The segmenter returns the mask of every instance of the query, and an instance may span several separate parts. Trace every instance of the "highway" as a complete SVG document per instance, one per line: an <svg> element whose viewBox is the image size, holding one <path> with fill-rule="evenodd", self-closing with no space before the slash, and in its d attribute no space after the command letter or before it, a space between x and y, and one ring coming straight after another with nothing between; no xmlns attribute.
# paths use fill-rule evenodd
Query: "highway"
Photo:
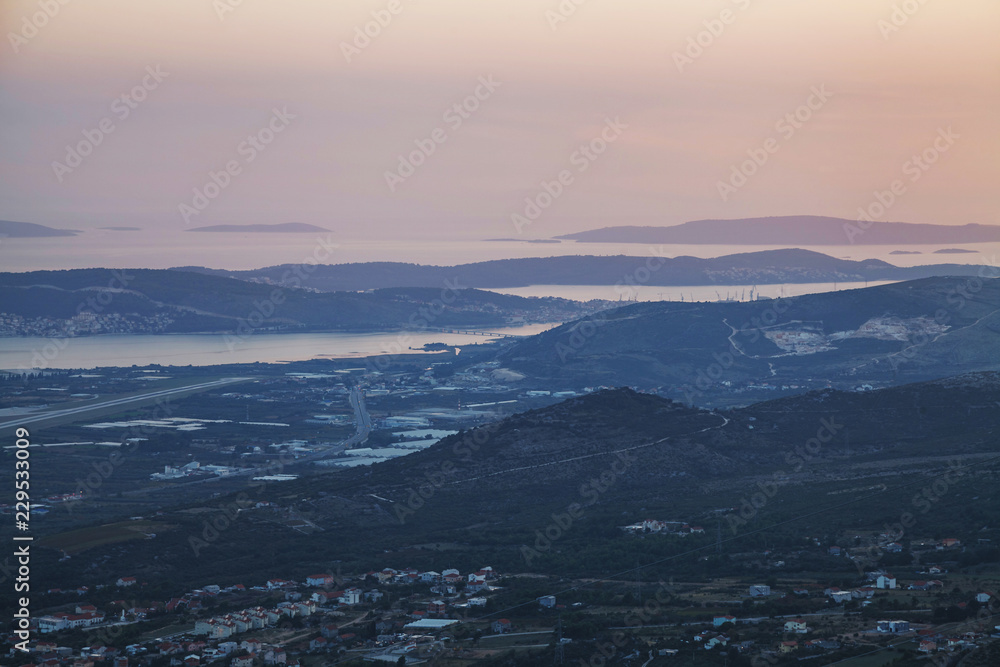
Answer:
<svg viewBox="0 0 1000 667"><path fill-rule="evenodd" d="M132 396L119 398L86 405L58 410L53 410L31 415L25 415L11 421L0 423L0 432L18 427L26 426L33 423L70 416L84 415L89 412L105 409L111 407L124 407L130 404L192 391L201 391L231 384L245 382L253 378L224 378L224 379L190 385L182 387L154 391Z"/></svg>
<svg viewBox="0 0 1000 667"><path fill-rule="evenodd" d="M356 425L356 434L342 443L348 449L359 446L365 442L368 438L373 426L370 415L367 410L365 403L364 393L359 387L355 386L351 390L349 401L355 413Z"/></svg>

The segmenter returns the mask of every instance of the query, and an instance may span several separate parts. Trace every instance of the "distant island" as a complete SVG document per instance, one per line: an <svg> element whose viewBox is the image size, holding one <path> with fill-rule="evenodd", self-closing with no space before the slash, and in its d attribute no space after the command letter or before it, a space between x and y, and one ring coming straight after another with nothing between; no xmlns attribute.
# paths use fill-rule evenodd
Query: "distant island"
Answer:
<svg viewBox="0 0 1000 667"><path fill-rule="evenodd" d="M376 262L324 265L317 265L309 276L308 287L323 291L361 291L380 288L441 286L446 281L455 281L463 286L481 289L513 288L534 285L615 285L627 291L629 285L640 284L652 286L800 284L818 283L909 280L944 275L975 275L984 268L969 264L939 264L911 267L899 267L877 259L856 261L835 258L818 252L800 249L779 249L701 259L696 257L564 256L506 259L450 266L438 266L391 262ZM179 267L174 270L229 277L249 281L291 286L298 284L294 265L280 265L245 271L229 271L190 266Z"/></svg>
<svg viewBox="0 0 1000 667"><path fill-rule="evenodd" d="M106 226L98 228L102 230L119 231L141 231L141 228L137 227L129 226Z"/></svg>
<svg viewBox="0 0 1000 667"><path fill-rule="evenodd" d="M822 216L783 216L724 220L714 219L693 221L674 226L649 227L629 226L610 227L558 236L554 238L589 243L698 244L802 246L837 245L934 244L1000 242L1000 225L965 224L960 226L893 222L869 222Z"/></svg>
<svg viewBox="0 0 1000 667"><path fill-rule="evenodd" d="M933 254L977 254L977 252L973 250L964 249L948 248L936 250Z"/></svg>
<svg viewBox="0 0 1000 667"><path fill-rule="evenodd" d="M304 223L280 223L278 224L221 225L208 226L189 229L188 232L244 233L305 233L328 232L332 230L310 224Z"/></svg>
<svg viewBox="0 0 1000 667"><path fill-rule="evenodd" d="M888 254L893 255L918 255L923 253L918 251L893 250Z"/></svg>
<svg viewBox="0 0 1000 667"><path fill-rule="evenodd" d="M27 238L58 237L75 236L80 233L80 230L67 229L58 229L38 224L21 222L0 220L0 237L13 238Z"/></svg>

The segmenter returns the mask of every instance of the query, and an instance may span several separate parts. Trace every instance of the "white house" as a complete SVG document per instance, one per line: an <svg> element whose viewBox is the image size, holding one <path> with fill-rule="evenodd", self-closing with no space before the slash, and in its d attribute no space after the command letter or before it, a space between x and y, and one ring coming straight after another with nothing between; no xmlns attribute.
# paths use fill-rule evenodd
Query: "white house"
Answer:
<svg viewBox="0 0 1000 667"><path fill-rule="evenodd" d="M784 626L784 631L787 633L793 633L804 634L809 631L805 620L800 618L787 620Z"/></svg>
<svg viewBox="0 0 1000 667"><path fill-rule="evenodd" d="M897 587L897 583L896 578L890 575L880 575L876 581L876 587L880 589L894 589Z"/></svg>
<svg viewBox="0 0 1000 667"><path fill-rule="evenodd" d="M347 588L339 598L339 602L343 604L352 605L359 604L363 593L362 589L356 588Z"/></svg>
<svg viewBox="0 0 1000 667"><path fill-rule="evenodd" d="M737 619L731 615L716 615L713 619L713 627L720 627L727 623L735 623Z"/></svg>
<svg viewBox="0 0 1000 667"><path fill-rule="evenodd" d="M749 587L749 593L750 597L766 597L771 594L771 590L769 585L758 584L759 585L753 585Z"/></svg>

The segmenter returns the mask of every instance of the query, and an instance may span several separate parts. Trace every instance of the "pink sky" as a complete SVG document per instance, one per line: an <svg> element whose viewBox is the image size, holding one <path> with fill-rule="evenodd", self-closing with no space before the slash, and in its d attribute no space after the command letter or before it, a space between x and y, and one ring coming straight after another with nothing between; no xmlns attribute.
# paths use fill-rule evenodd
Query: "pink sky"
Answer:
<svg viewBox="0 0 1000 667"><path fill-rule="evenodd" d="M6 0L0 7L0 110L4 119L0 152L0 218L75 228L122 225L182 230L197 225L308 222L361 238L518 236L511 216L568 173L552 204L520 232L528 239L617 224L674 224L693 219L803 214L850 217L898 179L904 186L885 219L951 224L996 223L997 184L1000 179L1000 4L993 0L620 0L584 0L570 16L559 15L560 0L375 0L371 1L243 0ZM749 155L764 150L768 160L723 200L719 187ZM231 172L208 205L186 220L181 210L230 162ZM412 174L386 180L419 141L435 149ZM66 171L66 146L86 142L84 131L101 141L78 165ZM387 23L368 44L345 50L374 11ZM603 134L607 149L592 160L578 150ZM119 97L145 81L144 100L130 107ZM778 124L808 101L814 102L804 122ZM280 130L259 150L244 141L262 131ZM689 60L677 57L699 36L705 46ZM937 160L925 170L910 161L925 150ZM448 110L478 92L464 116ZM949 127L959 137L947 145L934 140ZM825 100L810 96L816 88L833 93ZM606 129L608 119L619 121L617 134Z"/></svg>

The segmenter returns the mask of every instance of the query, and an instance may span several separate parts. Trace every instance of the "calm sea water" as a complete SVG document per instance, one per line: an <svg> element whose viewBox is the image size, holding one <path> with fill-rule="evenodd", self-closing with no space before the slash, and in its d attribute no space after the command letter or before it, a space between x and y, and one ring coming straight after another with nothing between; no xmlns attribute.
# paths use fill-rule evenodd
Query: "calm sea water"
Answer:
<svg viewBox="0 0 1000 667"><path fill-rule="evenodd" d="M182 366L201 366L254 362L275 363L323 358L354 358L382 354L415 353L408 348L420 348L427 343L441 342L457 346L483 344L494 339L478 335L441 333L427 331L365 334L324 333L288 334L254 334L238 340L230 336L213 334L181 335L106 335L59 339L36 337L14 338L0 338L0 370L22 370L30 368L69 369L87 369L102 366L123 366L156 364ZM496 328L491 332L528 336L539 333L557 324L535 324L520 327Z"/></svg>
<svg viewBox="0 0 1000 667"><path fill-rule="evenodd" d="M326 263L392 261L447 265L519 257L540 257L570 255L693 256L702 258L775 249L779 246L605 244L568 242L539 244L510 241L490 242L467 239L440 240L427 238L357 240L332 233L321 238L338 246L327 255L323 252L320 234L252 234L180 232L172 230L114 231L92 230L75 237L4 239L0 243L0 271L52 270L95 267L126 268L166 268L189 265L235 270L251 269L280 264L311 262L317 249ZM948 246L975 251L968 254L933 254L939 246L819 246L806 248L832 256L851 260L880 259L901 266L947 263L977 264L1000 260L1000 243ZM893 250L910 250L921 254L891 255Z"/></svg>

